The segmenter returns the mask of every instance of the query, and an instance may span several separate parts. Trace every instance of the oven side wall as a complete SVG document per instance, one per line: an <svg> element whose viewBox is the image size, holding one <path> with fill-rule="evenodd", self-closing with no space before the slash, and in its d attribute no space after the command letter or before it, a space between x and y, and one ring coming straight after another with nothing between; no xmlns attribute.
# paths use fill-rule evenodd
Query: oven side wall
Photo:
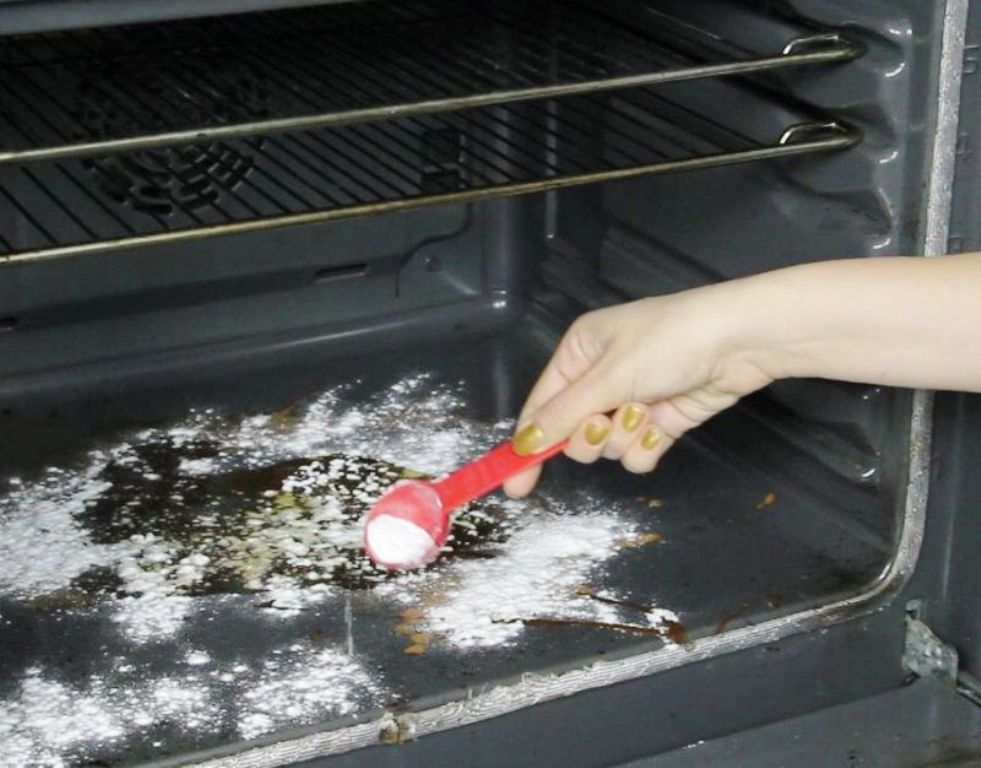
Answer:
<svg viewBox="0 0 981 768"><path fill-rule="evenodd" d="M781 73L758 82L777 100L798 98L840 116L863 132L863 144L840 154L671 176L643 178L620 184L563 191L549 197L547 254L542 273L548 290L569 297L576 309L671 292L789 265L835 258L870 258L887 255L923 255L927 236L926 205L936 113L944 5L940 3L822 0L797 0L792 3L775 3L856 37L867 50L861 59L836 67ZM891 542L896 510L903 506L907 481L910 417L913 401L911 392L826 381L784 381L741 403L725 430L713 431L714 447L793 476L801 490ZM719 103L741 112L739 120L766 124L769 114L720 90ZM683 100L687 93L679 87L670 94Z"/></svg>

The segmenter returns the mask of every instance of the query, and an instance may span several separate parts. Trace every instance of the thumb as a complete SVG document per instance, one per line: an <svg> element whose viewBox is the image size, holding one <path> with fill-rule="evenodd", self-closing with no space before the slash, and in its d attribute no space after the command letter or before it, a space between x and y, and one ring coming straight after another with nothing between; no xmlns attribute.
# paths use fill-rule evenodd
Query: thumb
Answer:
<svg viewBox="0 0 981 768"><path fill-rule="evenodd" d="M572 382L535 411L524 416L513 439L514 451L522 456L536 453L571 436L581 421L595 413L601 413L615 409L622 401L615 387L611 386L611 377L604 373L600 362L578 379Z"/></svg>

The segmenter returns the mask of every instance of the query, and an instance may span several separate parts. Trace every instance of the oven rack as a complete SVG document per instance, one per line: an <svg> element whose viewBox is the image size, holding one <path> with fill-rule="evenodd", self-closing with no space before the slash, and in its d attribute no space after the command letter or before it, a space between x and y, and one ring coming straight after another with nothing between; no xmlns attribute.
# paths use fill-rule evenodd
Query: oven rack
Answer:
<svg viewBox="0 0 981 768"><path fill-rule="evenodd" d="M861 54L861 46L835 32L785 20L773 36L786 35L771 49L741 44L695 23L681 21L655 3L637 3L628 18L617 18L593 4L447 0L382 0L106 29L0 37L0 163L33 162L344 125L615 89L850 60ZM762 15L748 6L744 13Z"/></svg>
<svg viewBox="0 0 981 768"><path fill-rule="evenodd" d="M389 121L280 134L99 157L0 166L0 264L14 264L85 254L413 209L431 205L468 202L554 190L579 185L844 149L861 140L858 131L819 113L764 106L777 129L762 137L705 116L653 87L431 115L403 116Z"/></svg>

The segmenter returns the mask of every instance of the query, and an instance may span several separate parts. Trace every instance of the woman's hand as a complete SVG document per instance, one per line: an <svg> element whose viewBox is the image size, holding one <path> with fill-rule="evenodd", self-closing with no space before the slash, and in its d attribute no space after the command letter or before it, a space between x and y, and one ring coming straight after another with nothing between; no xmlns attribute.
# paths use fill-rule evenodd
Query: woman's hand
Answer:
<svg viewBox="0 0 981 768"><path fill-rule="evenodd" d="M894 386L981 391L981 253L931 258L885 257L807 264L659 298L647 299L586 314L570 328L532 391L521 414L514 444L519 453L532 453L571 436L566 455L588 464L601 456L620 460L629 471L649 472L680 435L779 377L816 377ZM509 480L505 490L516 497L530 493L538 477L536 469Z"/></svg>
<svg viewBox="0 0 981 768"><path fill-rule="evenodd" d="M748 315L759 313L746 300L743 280L668 296L646 299L585 314L570 327L528 398L520 416L513 446L520 454L534 453L571 435L565 455L587 464L601 457L620 460L630 472L649 472L680 435L773 380L772 374L763 368L744 330L756 324ZM537 468L512 479L504 486L508 495L523 496L531 491L539 477Z"/></svg>

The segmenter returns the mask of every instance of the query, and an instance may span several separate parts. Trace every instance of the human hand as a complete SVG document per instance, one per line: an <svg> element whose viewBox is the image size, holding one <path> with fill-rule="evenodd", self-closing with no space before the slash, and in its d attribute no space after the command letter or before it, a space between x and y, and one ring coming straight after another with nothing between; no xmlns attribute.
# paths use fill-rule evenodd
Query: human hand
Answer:
<svg viewBox="0 0 981 768"><path fill-rule="evenodd" d="M585 314L570 327L528 398L520 417L514 444L519 453L532 453L571 436L566 455L586 463L605 457L619 460L632 472L649 472L680 435L778 377L811 377L903 387L981 391L981 355L968 353L981 347L981 303L977 299L981 276L981 252L933 258L883 257L804 264L663 297L647 299ZM514 497L529 494L538 478L537 469L511 479L504 489Z"/></svg>
<svg viewBox="0 0 981 768"><path fill-rule="evenodd" d="M569 437L566 456L585 464L601 458L618 459L630 472L651 472L665 452L686 432L736 402L741 397L767 385L775 378L765 370L765 356L757 353L751 329L757 325L760 308L754 305L742 280L662 297L646 299L587 313L571 325L530 394L520 415L514 443L517 453L530 454ZM514 498L527 495L537 482L540 470L536 467L506 482L505 491Z"/></svg>

